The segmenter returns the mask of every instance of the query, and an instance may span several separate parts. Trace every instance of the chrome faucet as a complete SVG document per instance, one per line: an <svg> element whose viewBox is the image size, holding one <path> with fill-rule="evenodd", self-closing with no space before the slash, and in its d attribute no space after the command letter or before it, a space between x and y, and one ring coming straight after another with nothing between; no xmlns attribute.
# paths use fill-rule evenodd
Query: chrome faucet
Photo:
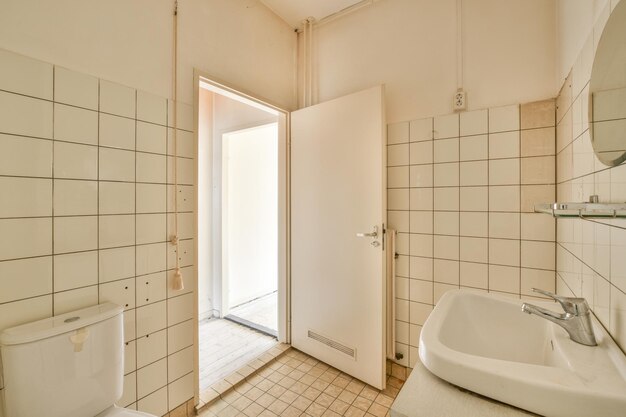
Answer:
<svg viewBox="0 0 626 417"><path fill-rule="evenodd" d="M522 303L522 311L529 314L534 314L558 325L565 329L573 341L588 346L596 346L597 344L591 321L591 311L585 299L584 298L564 297L540 289L532 288L532 291L542 294L551 298L560 303L565 313L559 314L543 308L527 303Z"/></svg>

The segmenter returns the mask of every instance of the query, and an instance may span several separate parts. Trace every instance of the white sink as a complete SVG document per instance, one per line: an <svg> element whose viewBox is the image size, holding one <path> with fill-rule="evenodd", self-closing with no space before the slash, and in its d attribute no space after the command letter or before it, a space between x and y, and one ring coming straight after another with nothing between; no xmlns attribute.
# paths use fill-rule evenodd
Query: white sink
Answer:
<svg viewBox="0 0 626 417"><path fill-rule="evenodd" d="M612 417L626 417L626 357L596 319L592 319L598 346L590 347L573 342L562 328L542 318L522 313L521 301L488 294L475 293L463 290L454 290L444 294L423 326L419 347L420 358L428 370L446 381L483 395L544 416L585 417L593 416ZM558 303L532 301L531 303L560 312Z"/></svg>

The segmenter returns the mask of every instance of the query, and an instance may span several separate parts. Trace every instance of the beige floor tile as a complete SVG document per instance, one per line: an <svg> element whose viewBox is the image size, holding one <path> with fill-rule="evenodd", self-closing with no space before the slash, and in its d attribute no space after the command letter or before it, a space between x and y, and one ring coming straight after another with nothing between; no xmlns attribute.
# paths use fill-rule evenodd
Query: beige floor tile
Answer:
<svg viewBox="0 0 626 417"><path fill-rule="evenodd" d="M279 385L275 385L266 391L266 392L276 398L279 398L283 393L287 391L287 389Z"/></svg>
<svg viewBox="0 0 626 417"><path fill-rule="evenodd" d="M346 388L346 387L350 382L349 380L343 377L339 376L331 383L342 388Z"/></svg>
<svg viewBox="0 0 626 417"><path fill-rule="evenodd" d="M281 417L299 417L301 414L302 416L302 411L292 406L290 406L286 409L285 409L281 415Z"/></svg>
<svg viewBox="0 0 626 417"><path fill-rule="evenodd" d="M294 392L299 394L303 394L309 387L309 386L299 381L295 383L289 388L289 389Z"/></svg>
<svg viewBox="0 0 626 417"><path fill-rule="evenodd" d="M359 395L367 399L372 400L373 400L379 395L380 391L374 388L366 385Z"/></svg>
<svg viewBox="0 0 626 417"><path fill-rule="evenodd" d="M321 391L325 390L330 384L329 382L321 380L321 379L322 378L318 379L311 384L311 387Z"/></svg>
<svg viewBox="0 0 626 417"><path fill-rule="evenodd" d="M327 408L332 404L335 399L335 397L333 397L327 394L323 393L322 393L315 399L314 403L315 402L323 406L323 407Z"/></svg>
<svg viewBox="0 0 626 417"><path fill-rule="evenodd" d="M327 409L322 416L323 417L341 417L341 415L331 410L329 410Z"/></svg>
<svg viewBox="0 0 626 417"><path fill-rule="evenodd" d="M374 415L378 417L384 417L388 411L388 407L385 407L377 403L373 403L369 409L368 408L367 412Z"/></svg>
<svg viewBox="0 0 626 417"><path fill-rule="evenodd" d="M231 404L231 405L241 411L242 411L247 408L251 403L252 405L252 400L249 399L243 396Z"/></svg>
<svg viewBox="0 0 626 417"><path fill-rule="evenodd" d="M306 410L306 414L316 417L322 416L322 415L326 410L326 408L316 403L312 403Z"/></svg>
<svg viewBox="0 0 626 417"><path fill-rule="evenodd" d="M299 382L301 382L307 385L310 385L317 380L317 377L309 374L304 374L299 380Z"/></svg>
<svg viewBox="0 0 626 417"><path fill-rule="evenodd" d="M345 389L358 395L363 389L365 386L365 384L357 380L351 380Z"/></svg>
<svg viewBox="0 0 626 417"><path fill-rule="evenodd" d="M272 396L269 394L265 393L260 397L255 401L266 409L270 404L274 402L276 398Z"/></svg>
<svg viewBox="0 0 626 417"><path fill-rule="evenodd" d="M360 396L359 396L353 401L352 405L356 407L365 411L367 411L371 405L372 405L373 401Z"/></svg>
<svg viewBox="0 0 626 417"><path fill-rule="evenodd" d="M341 392L341 394L336 398L340 399L345 402L350 404L356 399L357 395L348 391L345 390Z"/></svg>
<svg viewBox="0 0 626 417"><path fill-rule="evenodd" d="M365 411L362 410L352 406L350 406L346 412L345 411L344 416L351 417L361 417L365 415Z"/></svg>
<svg viewBox="0 0 626 417"><path fill-rule="evenodd" d="M298 397L299 396L298 394L293 392L294 391L287 390L278 398L289 404L293 403Z"/></svg>
<svg viewBox="0 0 626 417"><path fill-rule="evenodd" d="M255 403L252 403L245 409L243 411L244 414L249 417L255 417L259 415L264 409L263 407Z"/></svg>
<svg viewBox="0 0 626 417"><path fill-rule="evenodd" d="M333 397L337 398L342 391L343 390L339 387L331 384L323 392Z"/></svg>
<svg viewBox="0 0 626 417"><path fill-rule="evenodd" d="M282 415L281 414L289 405L279 399L276 399L268 408L268 409L278 415Z"/></svg>
<svg viewBox="0 0 626 417"><path fill-rule="evenodd" d="M313 401L303 396L299 396L292 404L292 405L300 410L304 411L309 407L312 402Z"/></svg>
<svg viewBox="0 0 626 417"><path fill-rule="evenodd" d="M263 396L264 391L255 386L243 395L245 396L253 401L256 401L262 394Z"/></svg>
<svg viewBox="0 0 626 417"><path fill-rule="evenodd" d="M387 407L389 408L393 402L394 399L385 395L381 393L376 397L375 402L382 405L382 406Z"/></svg>
<svg viewBox="0 0 626 417"><path fill-rule="evenodd" d="M304 391L302 395L309 399L313 401L321 394L321 391L311 387L309 387Z"/></svg>
<svg viewBox="0 0 626 417"><path fill-rule="evenodd" d="M262 391L266 391L275 385L275 383L267 379L262 380L264 381L259 382L256 386L258 388L262 390Z"/></svg>
<svg viewBox="0 0 626 417"><path fill-rule="evenodd" d="M341 415L342 415L347 411L350 406L350 404L338 399L337 399L330 405L329 409Z"/></svg>

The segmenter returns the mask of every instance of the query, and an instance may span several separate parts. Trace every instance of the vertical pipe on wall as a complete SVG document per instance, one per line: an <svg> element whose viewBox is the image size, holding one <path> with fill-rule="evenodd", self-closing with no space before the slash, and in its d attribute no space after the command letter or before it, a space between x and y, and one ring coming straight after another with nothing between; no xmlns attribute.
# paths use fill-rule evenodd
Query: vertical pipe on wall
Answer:
<svg viewBox="0 0 626 417"><path fill-rule="evenodd" d="M307 107L312 105L312 86L313 82L312 69L312 47L313 43L312 41L313 25L315 20L312 16L302 22L303 26L303 62L304 60L303 69L303 107Z"/></svg>

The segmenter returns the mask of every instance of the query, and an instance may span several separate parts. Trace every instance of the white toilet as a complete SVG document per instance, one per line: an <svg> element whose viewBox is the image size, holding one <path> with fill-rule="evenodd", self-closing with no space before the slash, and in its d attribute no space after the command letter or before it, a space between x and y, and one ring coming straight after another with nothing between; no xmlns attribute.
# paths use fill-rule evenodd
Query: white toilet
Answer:
<svg viewBox="0 0 626 417"><path fill-rule="evenodd" d="M110 302L7 329L0 333L0 351L2 362L4 389L4 417L155 417L148 414L116 407L114 403L121 398L123 386L123 362L124 352L122 308Z"/></svg>

